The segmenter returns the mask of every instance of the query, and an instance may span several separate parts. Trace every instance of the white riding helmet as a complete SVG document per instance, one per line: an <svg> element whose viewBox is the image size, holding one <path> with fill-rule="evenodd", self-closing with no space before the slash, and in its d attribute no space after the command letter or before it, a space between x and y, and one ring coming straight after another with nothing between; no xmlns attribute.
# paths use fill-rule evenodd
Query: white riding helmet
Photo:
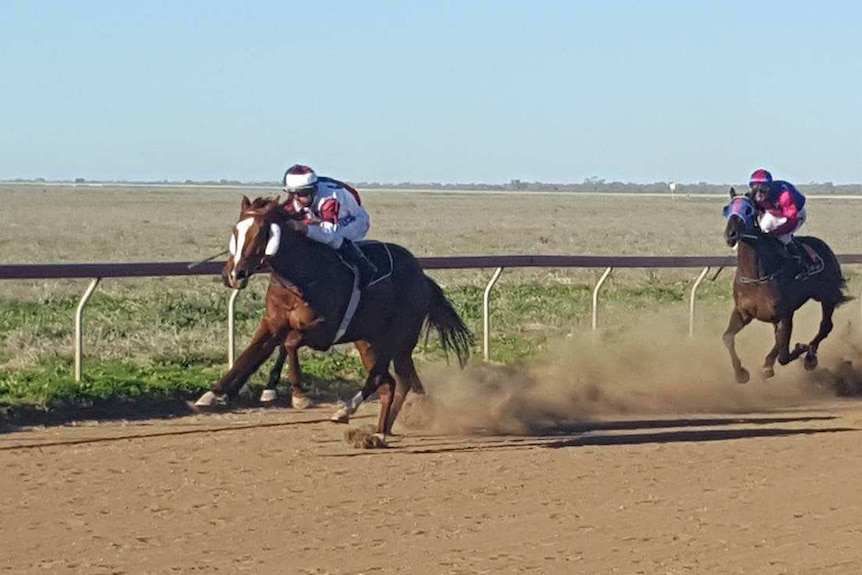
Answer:
<svg viewBox="0 0 862 575"><path fill-rule="evenodd" d="M313 187L317 183L318 179L316 174L310 167L296 164L289 168L285 173L283 177L283 184L285 191L294 192L299 190Z"/></svg>

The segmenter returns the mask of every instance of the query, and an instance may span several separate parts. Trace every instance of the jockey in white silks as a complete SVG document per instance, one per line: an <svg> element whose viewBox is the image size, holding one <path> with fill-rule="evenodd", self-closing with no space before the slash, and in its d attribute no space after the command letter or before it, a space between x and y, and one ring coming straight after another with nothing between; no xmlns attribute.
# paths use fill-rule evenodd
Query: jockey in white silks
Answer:
<svg viewBox="0 0 862 575"><path fill-rule="evenodd" d="M325 244L338 251L342 258L358 272L360 289L368 285L377 270L375 266L353 242L363 240L370 227L370 219L368 213L362 205L358 193L352 186L330 178L320 177L308 166L294 165L285 172L283 178L283 188L289 194L284 207L289 213L301 215L307 225L307 237L317 242Z"/></svg>

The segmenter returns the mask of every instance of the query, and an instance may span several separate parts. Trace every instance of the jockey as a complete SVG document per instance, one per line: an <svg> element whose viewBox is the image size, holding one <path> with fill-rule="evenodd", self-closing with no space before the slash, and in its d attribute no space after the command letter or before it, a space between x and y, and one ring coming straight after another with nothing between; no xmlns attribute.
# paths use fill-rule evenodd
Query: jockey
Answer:
<svg viewBox="0 0 862 575"><path fill-rule="evenodd" d="M773 235L780 240L785 247L788 256L807 270L807 257L803 258L798 244L792 235L799 230L807 219L807 213L805 209L806 198L794 185L785 181L773 180L771 173L764 169L758 169L750 176L750 197L760 213L759 220L759 226L762 231Z"/></svg>
<svg viewBox="0 0 862 575"><path fill-rule="evenodd" d="M306 234L308 238L332 247L352 267L358 272L360 289L366 287L378 269L353 242L364 239L370 224L369 214L361 205L358 193L352 186L330 178L318 177L309 166L295 165L285 171L282 182L284 189L288 194L284 207L287 212L302 215L306 224Z"/></svg>

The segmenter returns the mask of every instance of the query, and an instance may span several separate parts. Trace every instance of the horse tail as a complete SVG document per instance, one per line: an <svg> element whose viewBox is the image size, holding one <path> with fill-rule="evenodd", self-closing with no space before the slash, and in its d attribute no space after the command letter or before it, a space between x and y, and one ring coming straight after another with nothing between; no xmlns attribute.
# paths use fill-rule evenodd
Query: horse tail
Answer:
<svg viewBox="0 0 862 575"><path fill-rule="evenodd" d="M852 301L856 298L847 294L846 292L847 288L847 279L842 272L840 263L836 254L823 242L822 242L826 250L831 257L832 260L839 277L839 285L838 283L839 296L835 305L837 307L845 303Z"/></svg>
<svg viewBox="0 0 862 575"><path fill-rule="evenodd" d="M426 341L428 333L432 327L436 329L442 347L448 359L449 351L453 351L457 356L460 367L464 367L469 357L470 347L474 340L473 335L439 285L433 280L426 276L427 282L432 293L432 297L426 318Z"/></svg>
<svg viewBox="0 0 862 575"><path fill-rule="evenodd" d="M857 299L853 296L851 296L846 293L847 285L846 286L847 279L842 277L840 284L840 297L836 303L836 307L854 300Z"/></svg>

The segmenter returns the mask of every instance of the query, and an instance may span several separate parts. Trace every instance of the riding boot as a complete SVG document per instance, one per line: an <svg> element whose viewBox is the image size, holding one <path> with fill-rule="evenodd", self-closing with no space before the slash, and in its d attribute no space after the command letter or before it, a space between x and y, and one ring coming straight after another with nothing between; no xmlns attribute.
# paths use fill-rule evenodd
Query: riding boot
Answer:
<svg viewBox="0 0 862 575"><path fill-rule="evenodd" d="M370 261L356 244L349 240L344 239L341 246L338 250L339 255L344 258L346 262L357 270L359 277L359 289L363 289L370 283L377 271L377 267Z"/></svg>
<svg viewBox="0 0 862 575"><path fill-rule="evenodd" d="M797 280L798 279L803 279L808 274L808 267L803 257L800 252L800 247L794 238L791 239L785 246L787 255L791 262Z"/></svg>

